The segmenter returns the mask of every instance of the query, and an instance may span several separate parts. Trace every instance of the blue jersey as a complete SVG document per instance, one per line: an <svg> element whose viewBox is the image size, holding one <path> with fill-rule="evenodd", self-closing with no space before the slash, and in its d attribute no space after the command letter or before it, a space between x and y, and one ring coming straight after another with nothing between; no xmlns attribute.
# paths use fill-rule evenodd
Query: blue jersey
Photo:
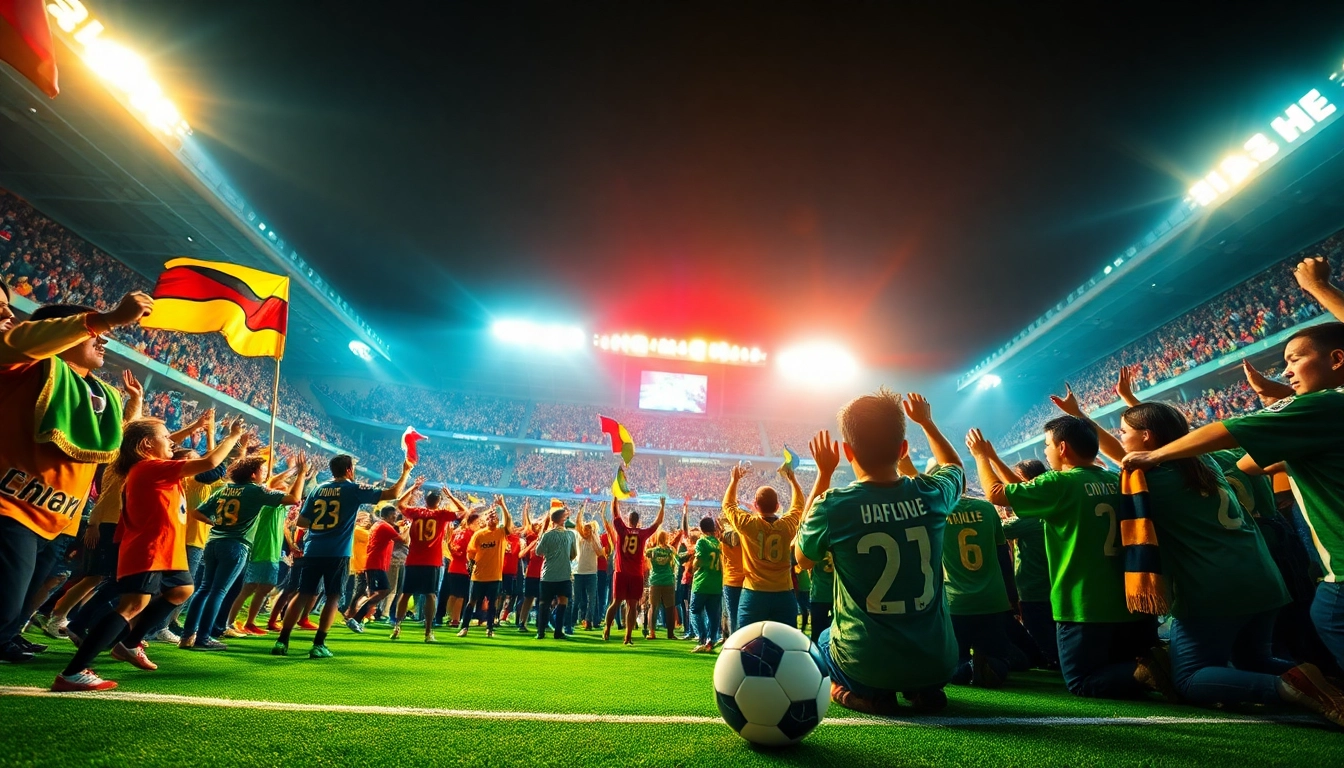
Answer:
<svg viewBox="0 0 1344 768"><path fill-rule="evenodd" d="M304 538L304 556L331 557L349 557L352 553L356 517L361 505L378 503L382 497L382 489L346 480L329 482L319 486L308 496L299 519L308 523L309 532Z"/></svg>

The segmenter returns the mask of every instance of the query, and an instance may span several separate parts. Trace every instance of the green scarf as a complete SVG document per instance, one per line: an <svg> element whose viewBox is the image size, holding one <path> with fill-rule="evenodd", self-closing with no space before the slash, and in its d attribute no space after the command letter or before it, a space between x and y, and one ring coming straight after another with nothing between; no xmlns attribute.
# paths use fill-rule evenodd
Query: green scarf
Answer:
<svg viewBox="0 0 1344 768"><path fill-rule="evenodd" d="M45 382L35 405L35 443L52 443L73 460L82 463L109 463L116 458L122 439L122 406L120 393L108 384L90 375L82 380L62 359L54 357L41 363L45 368ZM101 413L95 412L93 387L107 401Z"/></svg>

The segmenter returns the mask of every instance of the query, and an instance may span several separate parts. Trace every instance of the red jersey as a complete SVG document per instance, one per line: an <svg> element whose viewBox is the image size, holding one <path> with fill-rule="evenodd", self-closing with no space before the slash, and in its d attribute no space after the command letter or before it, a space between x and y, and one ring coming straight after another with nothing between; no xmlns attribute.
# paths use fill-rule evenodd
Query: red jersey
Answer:
<svg viewBox="0 0 1344 768"><path fill-rule="evenodd" d="M412 508L404 509L403 515L412 522L410 528L410 542L406 565L411 566L420 566L443 567L443 554L442 543L449 528L449 524L458 519L458 514L452 510L420 508Z"/></svg>
<svg viewBox="0 0 1344 768"><path fill-rule="evenodd" d="M468 563L467 550L475 531L463 525L450 539L449 548L451 554L448 573L464 575L468 574Z"/></svg>
<svg viewBox="0 0 1344 768"><path fill-rule="evenodd" d="M366 570L389 571L394 545L400 536L399 531L392 525L383 520L379 520L370 530L367 548Z"/></svg>
<svg viewBox="0 0 1344 768"><path fill-rule="evenodd" d="M598 558L598 563L597 567L599 572L606 572L608 569L608 560L605 553L610 545L608 534L602 533L600 537L600 550Z"/></svg>
<svg viewBox="0 0 1344 768"><path fill-rule="evenodd" d="M186 526L187 512L182 483L182 469L186 462L146 459L133 466L126 478L123 490L124 505L118 532L120 537L117 578L153 571L187 571L186 548Z"/></svg>
<svg viewBox="0 0 1344 768"><path fill-rule="evenodd" d="M507 545L503 569L503 576L516 576L518 569L519 555L521 548L521 542L519 534L515 532L509 534L506 539Z"/></svg>
<svg viewBox="0 0 1344 768"><path fill-rule="evenodd" d="M525 578L540 578L543 565L544 558L538 554L534 551L529 557L525 572Z"/></svg>
<svg viewBox="0 0 1344 768"><path fill-rule="evenodd" d="M620 573L642 573L646 566L646 561L644 555L645 545L649 538L655 533L656 529L652 527L631 529L619 515L613 515L613 522L618 538L616 565L615 572Z"/></svg>

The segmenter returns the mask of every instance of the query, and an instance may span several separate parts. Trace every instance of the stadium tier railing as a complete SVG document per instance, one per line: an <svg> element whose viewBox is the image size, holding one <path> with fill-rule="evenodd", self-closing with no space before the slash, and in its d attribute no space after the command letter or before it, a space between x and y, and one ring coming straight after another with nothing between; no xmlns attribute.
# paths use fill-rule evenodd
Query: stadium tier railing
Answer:
<svg viewBox="0 0 1344 768"><path fill-rule="evenodd" d="M236 399L202 382L196 380L113 339L108 339L107 348L113 355L132 363L172 382L174 386L194 393L232 412L242 414L264 429L270 424L270 414ZM358 456L357 452L333 444L328 441L301 430L283 420L283 405L276 424L278 433L286 433L301 440L308 445L319 447L328 454L348 453ZM41 305L26 297L15 294L11 300L12 307L27 317Z"/></svg>
<svg viewBox="0 0 1344 768"><path fill-rule="evenodd" d="M1194 383L1200 379L1238 364L1243 360L1265 352L1284 344L1293 334L1305 328L1334 321L1333 315L1321 314L1238 349L1226 355L1199 365L1180 375L1160 382L1146 389L1133 391L1139 400L1152 400L1163 394ZM1127 406L1117 398L1117 400L1087 413L1090 418L1097 420L1123 411ZM1033 446L1044 442L1044 434L1039 434L1029 439L1019 443L1003 452L1004 457L1011 457L1031 450Z"/></svg>

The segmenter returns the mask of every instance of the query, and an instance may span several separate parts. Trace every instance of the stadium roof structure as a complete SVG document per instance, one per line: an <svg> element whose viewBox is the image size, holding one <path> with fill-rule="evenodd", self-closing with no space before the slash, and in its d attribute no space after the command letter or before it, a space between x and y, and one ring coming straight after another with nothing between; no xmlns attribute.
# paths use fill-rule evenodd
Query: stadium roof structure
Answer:
<svg viewBox="0 0 1344 768"><path fill-rule="evenodd" d="M153 281L168 259L181 256L227 261L291 276L290 313L286 368L350 361L348 346L355 339L390 360L387 344L319 274L237 193L188 130L158 131L69 47L77 45L53 23L53 30L68 48L61 48L61 95L50 100L8 66L0 71L0 185L29 201L36 208Z"/></svg>
<svg viewBox="0 0 1344 768"><path fill-rule="evenodd" d="M989 373L1022 385L1054 385L1064 377L1109 354L1278 261L1338 231L1344 223L1344 126L1337 124L1341 115L1331 102L1329 113L1289 143L1276 134L1267 118L1265 136L1280 145L1272 163L1265 163L1261 175L1246 177L1244 186L1228 185L1220 175L1218 189L1199 181L1173 213L1137 244L1100 264L1102 270L956 381L961 390ZM1337 72L1310 92L1344 105L1344 76Z"/></svg>

